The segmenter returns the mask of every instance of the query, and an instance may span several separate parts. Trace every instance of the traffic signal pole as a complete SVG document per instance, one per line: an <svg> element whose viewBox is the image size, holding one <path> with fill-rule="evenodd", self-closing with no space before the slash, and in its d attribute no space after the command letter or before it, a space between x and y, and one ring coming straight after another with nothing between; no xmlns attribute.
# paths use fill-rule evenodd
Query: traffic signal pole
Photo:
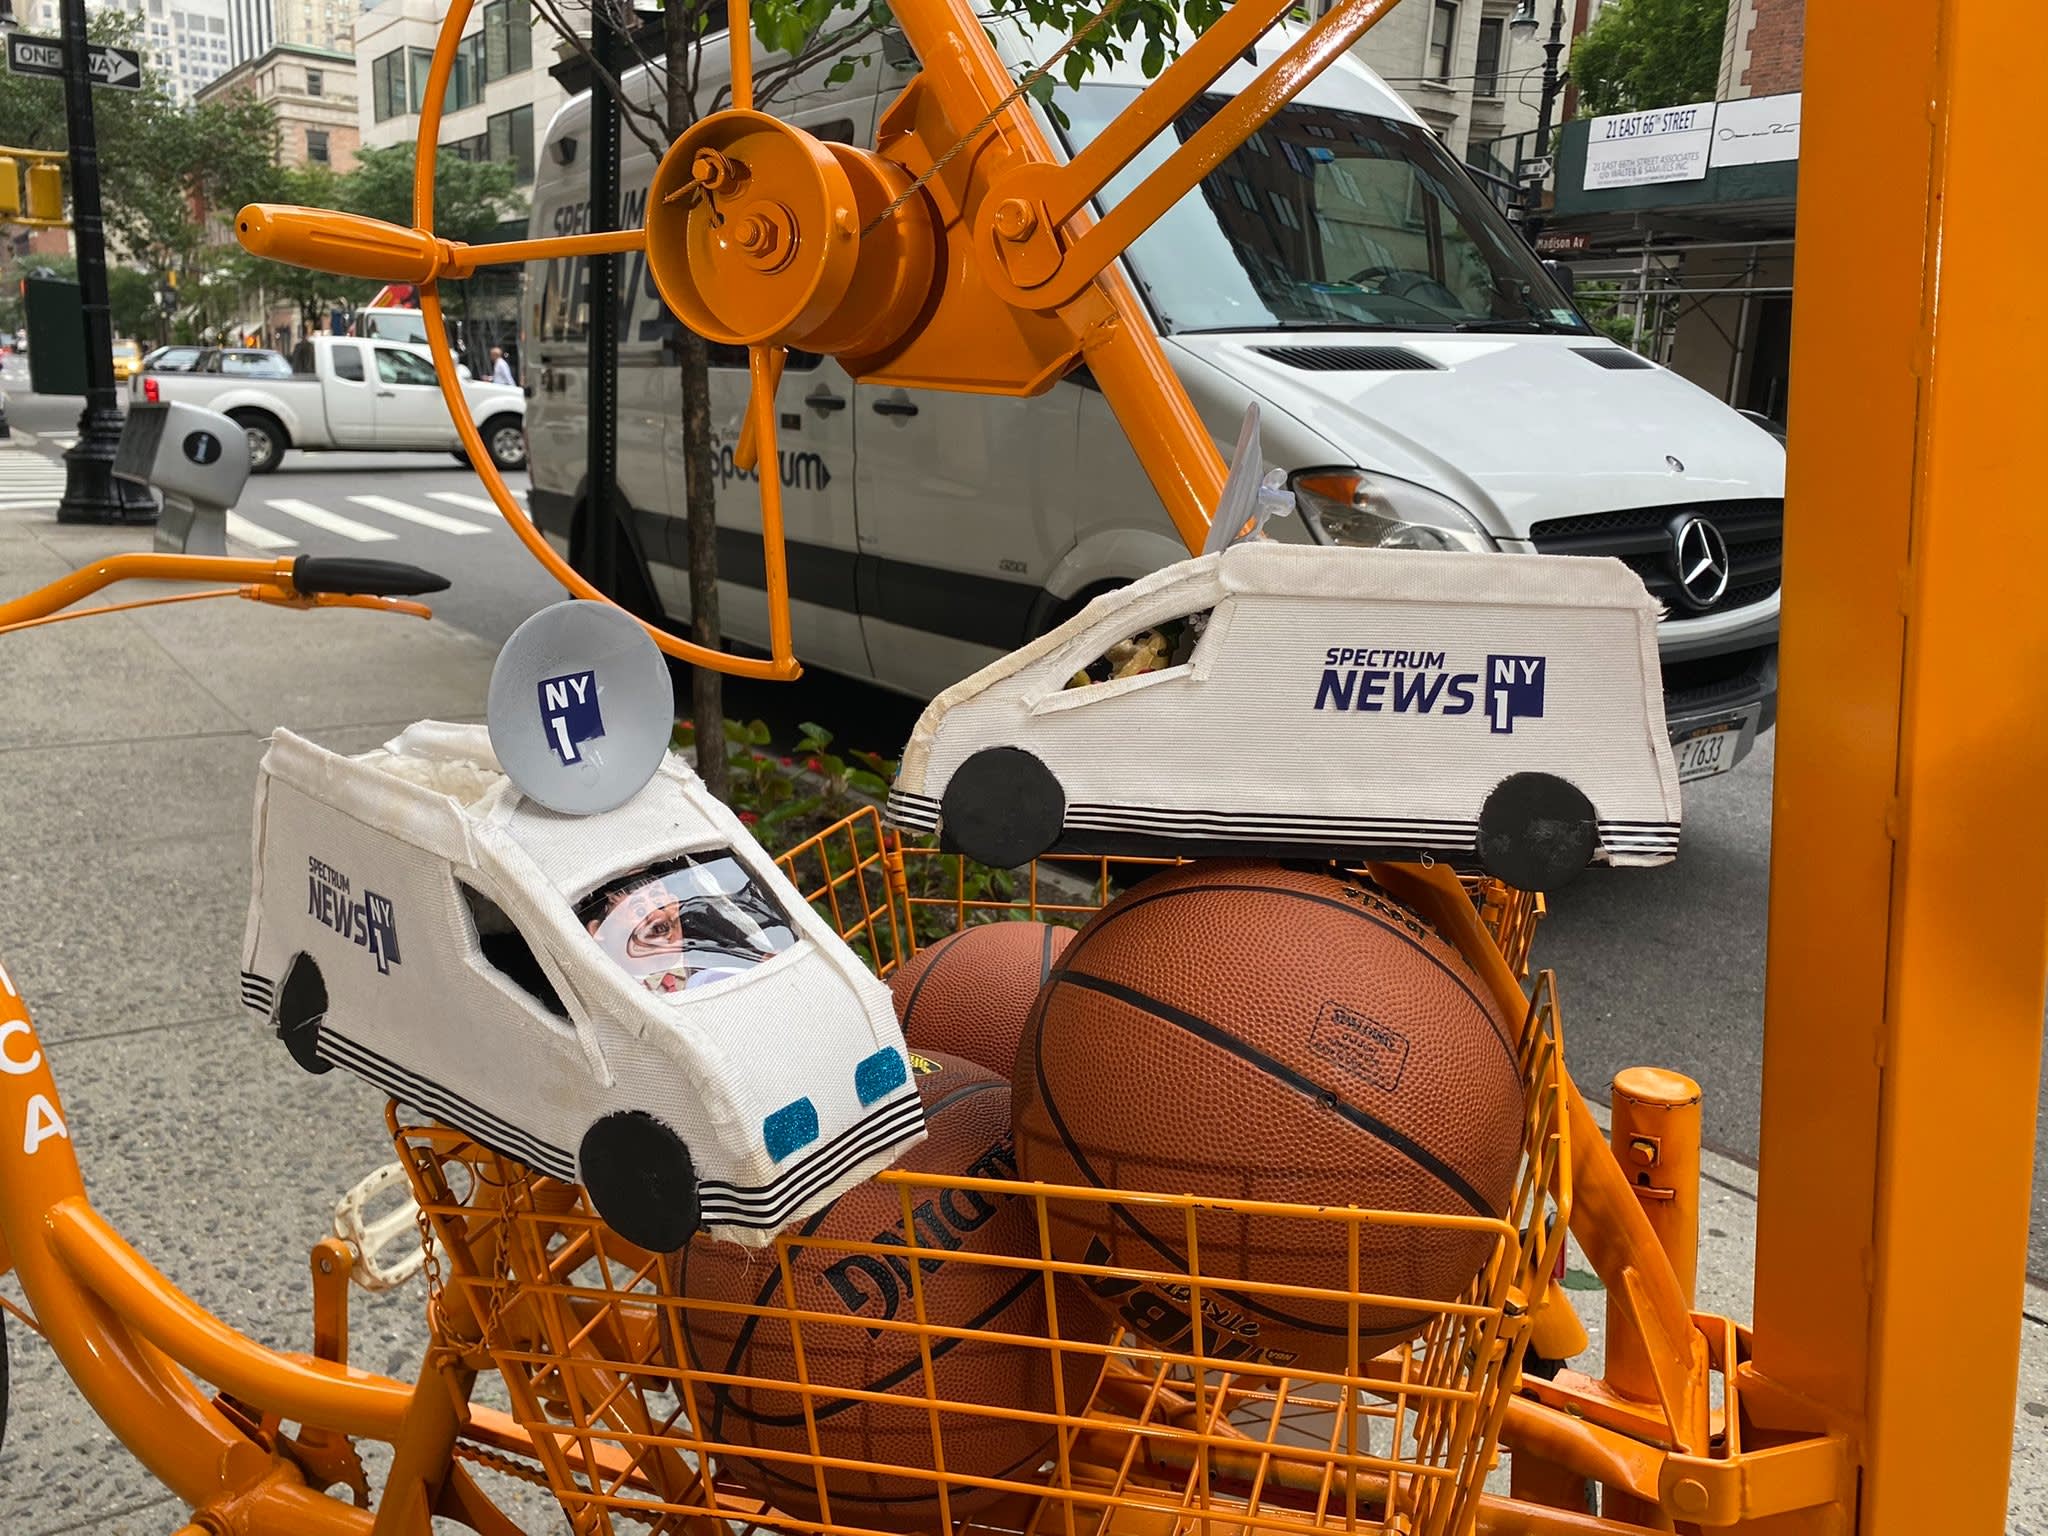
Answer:
<svg viewBox="0 0 2048 1536"><path fill-rule="evenodd" d="M61 27L65 93L72 176L73 225L83 322L87 392L74 446L65 453L67 484L56 518L62 523L149 523L157 518L156 502L144 486L115 479L111 471L123 425L113 374L112 337L84 0L63 0Z"/></svg>

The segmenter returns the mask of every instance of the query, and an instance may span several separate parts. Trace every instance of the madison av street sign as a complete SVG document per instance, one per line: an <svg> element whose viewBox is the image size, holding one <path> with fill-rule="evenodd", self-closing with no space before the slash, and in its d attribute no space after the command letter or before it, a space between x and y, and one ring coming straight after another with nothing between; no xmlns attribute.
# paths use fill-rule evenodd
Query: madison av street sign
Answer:
<svg viewBox="0 0 2048 1536"><path fill-rule="evenodd" d="M33 35L15 31L7 34L7 65L10 73L61 79L63 75L62 45L60 39ZM88 45L89 72L94 85L139 91L142 81L140 54L134 50L95 43Z"/></svg>

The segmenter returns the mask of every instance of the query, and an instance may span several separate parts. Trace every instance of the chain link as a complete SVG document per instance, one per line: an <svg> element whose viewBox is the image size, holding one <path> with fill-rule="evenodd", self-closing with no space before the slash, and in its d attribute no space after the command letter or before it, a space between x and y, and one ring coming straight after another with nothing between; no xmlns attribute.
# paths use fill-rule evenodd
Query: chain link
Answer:
<svg viewBox="0 0 2048 1536"><path fill-rule="evenodd" d="M907 188L860 231L861 239L869 236L897 212L965 148L974 141L1005 111L1048 75L1055 65L1101 26L1122 5L1122 0L1107 0L1106 4L1042 64L1033 69L997 105L992 108Z"/></svg>

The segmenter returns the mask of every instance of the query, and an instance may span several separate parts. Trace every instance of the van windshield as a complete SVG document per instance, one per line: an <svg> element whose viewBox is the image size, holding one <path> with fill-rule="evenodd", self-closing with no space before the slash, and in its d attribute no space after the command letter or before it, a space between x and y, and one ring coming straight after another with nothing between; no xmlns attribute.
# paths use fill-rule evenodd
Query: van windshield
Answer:
<svg viewBox="0 0 2048 1536"><path fill-rule="evenodd" d="M1534 257L1430 133L1419 126L1365 113L1297 102L1284 107L1129 248L1126 259L1166 333L1238 330L1444 330L1588 333L1588 328ZM1201 96L1108 185L1100 202L1111 207L1231 100L1214 93ZM1136 88L1086 84L1057 93L1070 152L1078 153L1131 102Z"/></svg>

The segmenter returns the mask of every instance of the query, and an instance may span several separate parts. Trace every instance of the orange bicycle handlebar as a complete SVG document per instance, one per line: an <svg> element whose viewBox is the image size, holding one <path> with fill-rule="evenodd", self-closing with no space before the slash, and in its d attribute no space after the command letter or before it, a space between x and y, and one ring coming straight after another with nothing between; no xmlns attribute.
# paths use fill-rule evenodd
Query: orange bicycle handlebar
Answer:
<svg viewBox="0 0 2048 1536"><path fill-rule="evenodd" d="M45 624L173 602L232 596L279 606L362 608L430 619L431 608L392 593L444 589L446 581L429 573L389 562L365 562L319 557L252 559L160 553L133 553L106 557L8 602L0 603L0 634ZM113 604L74 613L64 611L101 589L127 580L232 582L219 590ZM387 578L380 591L375 581Z"/></svg>

